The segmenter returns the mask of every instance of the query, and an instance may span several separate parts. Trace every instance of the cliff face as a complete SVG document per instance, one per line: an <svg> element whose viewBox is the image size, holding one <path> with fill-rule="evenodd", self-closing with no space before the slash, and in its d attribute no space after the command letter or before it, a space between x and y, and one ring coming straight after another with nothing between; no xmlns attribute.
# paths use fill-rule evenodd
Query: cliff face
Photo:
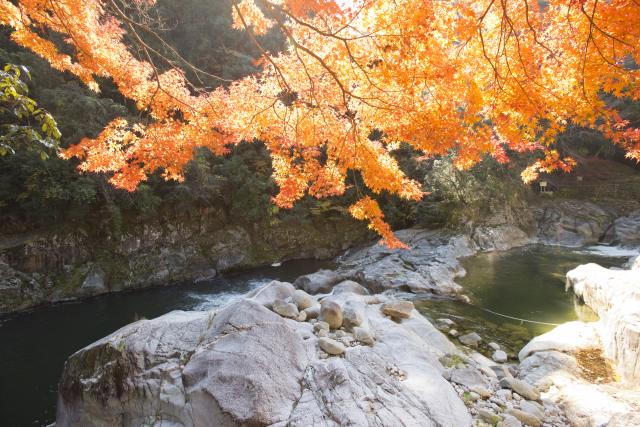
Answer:
<svg viewBox="0 0 640 427"><path fill-rule="evenodd" d="M93 236L80 230L0 237L0 314L26 309L44 303L55 302L107 293L169 284L178 282L212 278L220 272L253 267L291 259L316 258L329 258L357 242L370 238L365 226L347 217L322 218L312 222L291 220L265 226L255 224L251 227L238 225L223 227L207 224L205 217L193 221L146 225L133 228L120 236Z"/></svg>

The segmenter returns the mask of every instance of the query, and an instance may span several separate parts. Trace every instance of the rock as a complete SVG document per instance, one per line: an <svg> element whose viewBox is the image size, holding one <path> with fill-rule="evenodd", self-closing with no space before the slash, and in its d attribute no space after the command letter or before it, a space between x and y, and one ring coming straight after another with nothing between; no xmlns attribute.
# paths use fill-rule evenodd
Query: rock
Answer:
<svg viewBox="0 0 640 427"><path fill-rule="evenodd" d="M489 344L488 342L488 347L495 351L500 350L500 346L496 343L494 342L490 342Z"/></svg>
<svg viewBox="0 0 640 427"><path fill-rule="evenodd" d="M502 418L495 413L489 410L482 408L478 408L477 411L480 418L489 423L492 425L496 424L502 420Z"/></svg>
<svg viewBox="0 0 640 427"><path fill-rule="evenodd" d="M327 337L323 337L318 339L319 347L327 353L331 355L339 355L343 354L346 350L345 346L340 342Z"/></svg>
<svg viewBox="0 0 640 427"><path fill-rule="evenodd" d="M81 286L81 291L87 291L91 294L103 293L107 291L106 280L106 274L102 268L98 265L93 265L90 269Z"/></svg>
<svg viewBox="0 0 640 427"><path fill-rule="evenodd" d="M307 320L307 316L305 311L303 311L299 313L298 317L296 317L296 320L299 322L305 322Z"/></svg>
<svg viewBox="0 0 640 427"><path fill-rule="evenodd" d="M368 295L369 291L358 283L350 280L345 280L334 286L332 292L335 295L347 292L349 292L361 295Z"/></svg>
<svg viewBox="0 0 640 427"><path fill-rule="evenodd" d="M367 306L366 317L371 333L376 336L376 346L352 346L339 357L329 357L307 333L313 326L283 318L252 300L241 299L216 312L174 312L155 319L136 322L72 355L65 365L60 385L57 425L92 427L117 425L218 426L249 425L299 426L326 425L397 425L399 421L407 425L471 426L473 420L451 384L442 377L444 371L437 358L445 352L456 352L455 347L423 317L416 314L402 323L396 323L382 315L377 306Z"/></svg>
<svg viewBox="0 0 640 427"><path fill-rule="evenodd" d="M636 243L640 242L640 209L624 217L617 218L607 232L604 239L605 241L616 244L623 244Z"/></svg>
<svg viewBox="0 0 640 427"><path fill-rule="evenodd" d="M615 361L616 369L623 381L633 386L640 385L640 342L640 274L635 270L619 270L607 269L595 264L585 264L567 272L567 289L572 288L577 296L596 312L600 318L597 329L603 346L605 355Z"/></svg>
<svg viewBox="0 0 640 427"><path fill-rule="evenodd" d="M365 303L358 301L354 301L352 300L345 303L342 310L343 318L343 325L348 328L351 328L359 326L364 322L365 310Z"/></svg>
<svg viewBox="0 0 640 427"><path fill-rule="evenodd" d="M339 274L332 270L319 270L318 272L302 276L296 279L294 283L295 287L303 290L310 294L327 293L331 292L333 286L341 282L343 278Z"/></svg>
<svg viewBox="0 0 640 427"><path fill-rule="evenodd" d="M472 392L478 393L477 394L484 399L489 399L492 395L491 391L487 389L487 388L480 385L474 385L469 388Z"/></svg>
<svg viewBox="0 0 640 427"><path fill-rule="evenodd" d="M274 280L268 284L249 293L244 297L268 308L272 308L272 305L275 300L285 300L290 297L291 297L295 289L290 283L277 281Z"/></svg>
<svg viewBox="0 0 640 427"><path fill-rule="evenodd" d="M500 389L496 391L495 395L500 399L506 402L512 400L512 394L511 390L507 389Z"/></svg>
<svg viewBox="0 0 640 427"><path fill-rule="evenodd" d="M463 335L458 338L461 343L468 346L477 347L482 340L482 338L477 333L473 332L465 335Z"/></svg>
<svg viewBox="0 0 640 427"><path fill-rule="evenodd" d="M506 411L506 414L513 416L526 425L533 427L541 427L542 422L539 418L534 415L528 413L514 408L511 408Z"/></svg>
<svg viewBox="0 0 640 427"><path fill-rule="evenodd" d="M629 259L629 260L626 264L625 262L624 268L630 270L640 270L640 256L636 256Z"/></svg>
<svg viewBox="0 0 640 427"><path fill-rule="evenodd" d="M320 313L319 320L325 322L329 325L331 329L338 329L342 326L343 320L342 308L339 304L333 301L324 299L321 303Z"/></svg>
<svg viewBox="0 0 640 427"><path fill-rule="evenodd" d="M539 419L544 419L545 414L544 413L544 407L537 402L529 401L527 400L520 403L520 409L525 412L535 416Z"/></svg>
<svg viewBox="0 0 640 427"><path fill-rule="evenodd" d="M538 400L540 396L538 392L529 384L521 380L511 377L505 377L500 380L500 386L504 388L508 388L526 399L531 400Z"/></svg>
<svg viewBox="0 0 640 427"><path fill-rule="evenodd" d="M300 314L295 304L286 302L282 300L276 299L272 304L273 311L280 315L284 317L295 319L298 318L299 314Z"/></svg>
<svg viewBox="0 0 640 427"><path fill-rule="evenodd" d="M492 358L495 362L502 363L506 362L508 359L507 353L501 350L497 350L492 354Z"/></svg>
<svg viewBox="0 0 640 427"><path fill-rule="evenodd" d="M308 319L316 319L319 317L320 313L320 304L317 304L317 303L312 306L305 309L303 311Z"/></svg>
<svg viewBox="0 0 640 427"><path fill-rule="evenodd" d="M464 386L470 389L474 387L481 387L486 389L490 386L487 381L483 375L476 369L472 367L466 367L464 368L457 368L452 370L451 374L450 381Z"/></svg>
<svg viewBox="0 0 640 427"><path fill-rule="evenodd" d="M508 414L503 414L503 418L502 422L498 423L496 427L523 427L523 424L517 418L512 415Z"/></svg>
<svg viewBox="0 0 640 427"><path fill-rule="evenodd" d="M459 333L456 329L453 329L449 330L448 334L453 337L457 337L459 334Z"/></svg>
<svg viewBox="0 0 640 427"><path fill-rule="evenodd" d="M550 331L534 338L522 348L517 357L522 361L533 353L551 350L554 350L568 353L577 351L582 348L588 348L597 346L600 340L594 323L589 323L575 321L562 324Z"/></svg>
<svg viewBox="0 0 640 427"><path fill-rule="evenodd" d="M328 323L323 321L319 321L313 325L313 329L317 332L321 330L329 331L330 329L330 327Z"/></svg>
<svg viewBox="0 0 640 427"><path fill-rule="evenodd" d="M409 318L414 308L414 305L412 301L397 300L382 305L382 312L386 315L396 320Z"/></svg>
<svg viewBox="0 0 640 427"><path fill-rule="evenodd" d="M353 330L354 338L358 341L364 344L369 345L374 345L374 338L368 329L361 327L354 327Z"/></svg>
<svg viewBox="0 0 640 427"><path fill-rule="evenodd" d="M304 310L311 307L318 303L315 299L304 291L297 288L293 293L291 297L293 302L297 306L299 310Z"/></svg>

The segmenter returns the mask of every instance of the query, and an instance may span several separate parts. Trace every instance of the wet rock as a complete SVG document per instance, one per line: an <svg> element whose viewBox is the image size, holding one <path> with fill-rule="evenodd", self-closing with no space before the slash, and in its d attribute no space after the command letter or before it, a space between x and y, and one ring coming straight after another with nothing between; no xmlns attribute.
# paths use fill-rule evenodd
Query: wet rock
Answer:
<svg viewBox="0 0 640 427"><path fill-rule="evenodd" d="M343 320L343 315L341 306L337 303L333 301L324 299L321 303L320 313L319 320L325 322L329 325L331 329L338 329L342 326Z"/></svg>
<svg viewBox="0 0 640 427"><path fill-rule="evenodd" d="M312 296L311 296L304 291L297 288L293 293L291 297L293 302L297 306L299 310L304 310L318 303Z"/></svg>
<svg viewBox="0 0 640 427"><path fill-rule="evenodd" d="M495 351L500 350L500 345L494 342L490 342L489 344L488 342L488 347Z"/></svg>
<svg viewBox="0 0 640 427"><path fill-rule="evenodd" d="M355 327L353 330L354 338L358 341L364 344L369 345L374 345L374 338L370 331L368 329L361 327Z"/></svg>
<svg viewBox="0 0 640 427"><path fill-rule="evenodd" d="M495 362L502 363L506 362L508 359L507 353L501 350L497 350L492 354L492 358Z"/></svg>
<svg viewBox="0 0 640 427"><path fill-rule="evenodd" d="M482 340L482 338L477 333L473 332L468 334L463 335L458 338L461 343L468 346L477 347Z"/></svg>
<svg viewBox="0 0 640 427"><path fill-rule="evenodd" d="M383 304L382 308L382 312L386 315L396 320L405 319L409 318L414 308L414 304L410 301L398 300Z"/></svg>
<svg viewBox="0 0 640 427"><path fill-rule="evenodd" d="M449 330L448 334L453 337L457 337L459 334L459 333L456 329L453 329Z"/></svg>
<svg viewBox="0 0 640 427"><path fill-rule="evenodd" d="M345 346L340 342L327 337L323 337L318 339L318 344L321 349L327 353L331 355L339 355L343 354L346 350Z"/></svg>
<svg viewBox="0 0 640 427"><path fill-rule="evenodd" d="M529 400L538 400L540 396L538 392L529 384L521 380L511 377L505 377L500 380L500 387L511 389L512 391Z"/></svg>
<svg viewBox="0 0 640 427"><path fill-rule="evenodd" d="M339 283L333 287L332 294L336 295L342 293L349 292L360 295L368 295L369 291L358 283L350 280L346 280Z"/></svg>
<svg viewBox="0 0 640 427"><path fill-rule="evenodd" d="M272 304L273 311L280 315L284 317L295 319L300 315L299 311L295 304L286 302L282 300L276 299Z"/></svg>
<svg viewBox="0 0 640 427"><path fill-rule="evenodd" d="M310 294L327 293L331 292L332 288L342 280L342 276L332 270L319 270L318 272L302 276L296 279L294 283L295 287L303 290Z"/></svg>

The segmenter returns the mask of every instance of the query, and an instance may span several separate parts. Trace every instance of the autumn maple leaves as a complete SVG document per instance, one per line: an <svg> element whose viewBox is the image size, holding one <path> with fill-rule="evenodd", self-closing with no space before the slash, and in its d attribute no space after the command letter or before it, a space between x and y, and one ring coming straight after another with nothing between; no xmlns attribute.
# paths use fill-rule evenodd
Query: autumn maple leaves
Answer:
<svg viewBox="0 0 640 427"><path fill-rule="evenodd" d="M110 76L124 96L134 100L147 119L134 125L119 119L110 124L98 138L84 140L65 154L82 158L81 170L111 172L113 184L131 190L149 174L161 169L167 179L179 179L195 147L207 147L219 155L241 140L262 139L270 151L279 192L274 202L288 208L307 193L320 198L344 193L347 172L357 170L371 193L390 192L408 200L423 197L419 184L407 178L391 154L401 141L432 157L454 151L458 167L470 167L488 154L505 163L511 151L541 151L542 157L522 174L525 180L535 179L538 172L572 168L572 161L553 148L556 136L571 124L598 128L636 159L640 159L640 132L621 119L602 99L602 91L640 101L639 70L632 64L640 61L640 4L635 1L550 1L542 8L537 1L486 0L453 2L402 0L242 0L231 4L235 27L249 33L251 41L261 48L259 36L268 31L281 31L287 48L281 53L262 51L262 72L212 91L194 90L180 70L159 71L156 52L143 39L144 25L124 12L119 1L41 0L0 1L0 23L14 28L13 39L47 59L55 68L75 74L94 87L94 76ZM349 209L354 217L367 221L389 246L402 246L385 222L381 209L372 197L365 195ZM68 56L40 34L43 27L64 35L76 51L75 57ZM126 32L136 45L136 55L122 39Z"/></svg>

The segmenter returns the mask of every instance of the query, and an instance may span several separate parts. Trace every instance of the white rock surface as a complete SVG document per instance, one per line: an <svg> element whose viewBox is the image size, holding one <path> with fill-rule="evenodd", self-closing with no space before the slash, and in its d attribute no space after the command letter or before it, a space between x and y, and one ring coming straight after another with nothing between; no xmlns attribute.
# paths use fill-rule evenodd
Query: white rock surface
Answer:
<svg viewBox="0 0 640 427"><path fill-rule="evenodd" d="M438 359L446 354L458 353L456 348L422 316L415 315L399 324L381 314L380 304L365 305L363 323L377 339L373 346L357 345L345 348L344 354L338 357L327 357L318 352L318 342L311 324L282 318L256 301L257 292L252 298L235 302L218 312L173 312L156 319L136 322L74 354L66 363L61 383L57 419L57 426L108 426L112 425L201 426L270 425L287 426L390 426L399 424L422 426L471 426L472 418L456 391L443 377L445 371ZM362 296L351 294L351 298L365 300Z"/></svg>

